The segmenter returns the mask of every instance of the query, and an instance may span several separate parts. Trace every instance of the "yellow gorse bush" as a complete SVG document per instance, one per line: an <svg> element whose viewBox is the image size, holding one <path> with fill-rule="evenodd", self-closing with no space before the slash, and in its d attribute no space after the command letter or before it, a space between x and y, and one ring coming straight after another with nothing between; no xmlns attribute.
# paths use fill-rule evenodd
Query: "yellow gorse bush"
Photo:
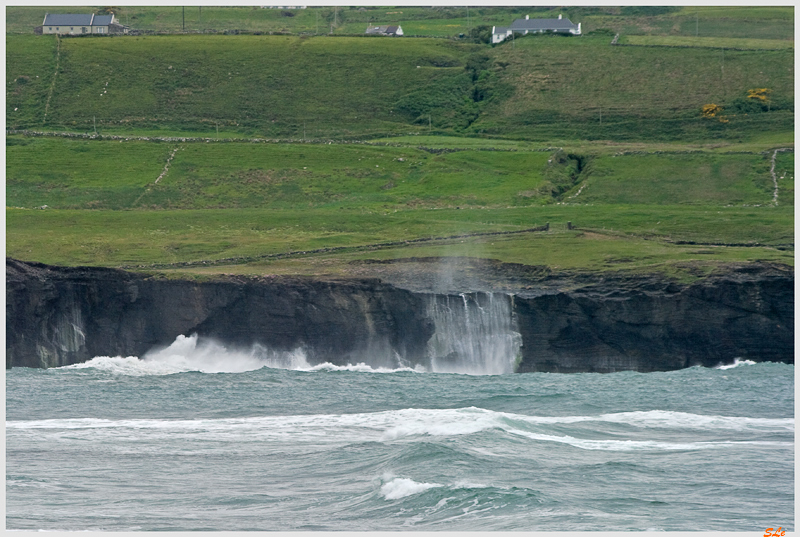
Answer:
<svg viewBox="0 0 800 537"><path fill-rule="evenodd" d="M771 93L771 89L765 88L757 88L748 90L748 98L753 99L757 99L763 101L767 101L767 94Z"/></svg>
<svg viewBox="0 0 800 537"><path fill-rule="evenodd" d="M712 103L711 104L707 104L702 107L702 113L704 117L714 117L724 109L720 106Z"/></svg>

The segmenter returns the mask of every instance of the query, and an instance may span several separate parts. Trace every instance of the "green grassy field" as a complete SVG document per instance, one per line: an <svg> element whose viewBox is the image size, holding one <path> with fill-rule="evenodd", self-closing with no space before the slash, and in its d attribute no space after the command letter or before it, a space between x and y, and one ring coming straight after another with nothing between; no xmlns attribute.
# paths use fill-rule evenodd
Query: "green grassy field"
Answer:
<svg viewBox="0 0 800 537"><path fill-rule="evenodd" d="M558 268L587 269L639 269L647 267L653 251L662 251L657 263L668 263L672 252L682 252L674 261L700 260L704 262L764 259L793 264L793 209L789 207L762 208L631 206L556 206L504 209L409 209L386 214L360 209L309 209L304 211L243 209L134 211L36 210L7 209L7 256L49 263L112 266L225 259L238 256L251 257L329 247L352 247L355 253L340 259L405 257L415 255L472 255L528 264L549 264L548 259L558 259ZM372 251L355 248L391 241L492 231L514 231L539 225L550 221L552 233L531 233L518 236L480 237ZM700 243L760 244L764 247L722 247L686 246L674 251L670 241L692 241ZM570 240L576 234L565 231L568 220L583 231L596 231L585 242ZM604 250L618 261L598 266ZM788 246L790 251L775 250L774 246ZM484 249L486 241L497 248ZM330 257L324 254L302 258Z"/></svg>
<svg viewBox="0 0 800 537"><path fill-rule="evenodd" d="M392 40L375 38L259 36L184 36L61 39L59 70L51 90L56 48L53 36L12 36L7 39L7 127L110 133L201 133L214 136L256 136L343 140L412 133L484 135L541 142L582 139L655 142L717 140L749 142L763 133L781 134L785 143L793 140L793 50L731 51L703 48L610 47L607 37L529 37L495 47L431 39ZM769 110L751 110L741 106L751 88L770 88ZM723 122L702 117L701 108L712 102L730 111ZM392 65L391 76L382 76L385 65Z"/></svg>
<svg viewBox="0 0 800 537"><path fill-rule="evenodd" d="M585 185L576 185L566 198L584 203L648 204L705 204L714 203L724 205L764 205L772 200L773 184L769 173L770 163L766 155L736 155L673 154L669 155L634 155L615 157L602 157L593 160ZM577 191L581 186L585 186L579 195Z"/></svg>
<svg viewBox="0 0 800 537"><path fill-rule="evenodd" d="M752 39L742 38L708 37L668 36L649 36L627 35L621 37L618 43L636 45L694 47L717 48L748 49L758 50L763 49L794 49L794 41L775 39Z"/></svg>
<svg viewBox="0 0 800 537"><path fill-rule="evenodd" d="M292 33L296 35L171 35L75 39L30 34L45 12L87 12L92 9L8 7L6 23L6 128L87 133L210 138L210 142L113 140L8 135L6 143L6 255L45 263L153 267L184 272L369 275L362 261L447 256L471 256L569 270L658 272L681 278L730 262L765 261L794 264L794 157L790 150L776 156L777 205L770 168L774 149L794 146L793 8L648 7L489 8L443 7L349 7L294 10L206 7L185 9L185 28ZM594 33L582 37L528 36L495 47L465 39L442 39L482 25L503 25L528 13L551 18L561 13ZM182 7L116 8L124 25L174 33L184 25ZM392 39L336 36L361 33L367 24L402 23L405 32L439 37ZM523 231L549 222L550 230L498 235L484 233ZM764 101L747 98L753 88L769 88ZM660 46L609 46L615 32L622 32L622 43ZM713 103L722 109L712 117L703 117L702 106ZM200 263L171 269L165 263Z"/></svg>
<svg viewBox="0 0 800 537"><path fill-rule="evenodd" d="M702 152L654 154L577 154L573 150L459 151L437 154L412 147L381 147L358 145L220 143L169 143L101 141L11 136L7 142L7 205L28 208L45 205L61 209L189 209L251 207L303 210L307 208L361 208L384 211L416 207L512 207L554 203L763 205L771 202L773 191L769 154L725 154ZM785 175L787 155L782 154L778 175ZM161 175L171 155L168 171Z"/></svg>
<svg viewBox="0 0 800 537"><path fill-rule="evenodd" d="M489 102L468 130L476 133L503 134L509 137L536 139L601 139L654 142L672 140L725 139L748 139L758 131L785 132L788 140L792 139L793 50L759 51L727 51L697 48L612 47L607 45L606 38L537 36L517 40L513 48L508 43L496 48L495 65L503 65L496 76L513 90L508 99ZM705 118L698 112L704 104L715 103L729 108L746 97L750 88L770 88L773 101L785 102L786 108L778 110L779 106L766 113L738 114L726 123Z"/></svg>

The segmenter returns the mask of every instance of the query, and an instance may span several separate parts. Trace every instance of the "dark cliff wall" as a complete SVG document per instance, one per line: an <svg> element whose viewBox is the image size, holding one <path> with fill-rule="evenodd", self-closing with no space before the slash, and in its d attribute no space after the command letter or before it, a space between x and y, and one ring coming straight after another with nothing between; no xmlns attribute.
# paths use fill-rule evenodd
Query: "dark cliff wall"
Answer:
<svg viewBox="0 0 800 537"><path fill-rule="evenodd" d="M375 366L396 366L396 355L409 363L428 364L427 345L436 328L428 307L432 295L401 289L377 280L321 281L297 278L224 278L202 283L151 278L112 269L53 267L7 259L6 366L53 367L85 361L95 356L142 356L154 347L170 345L179 334L215 337L227 344L247 346L257 343L278 351L303 348L310 363L330 362L341 365L366 361ZM672 370L694 365L713 366L736 358L794 363L794 275L791 268L755 265L685 286L661 279L589 278L568 282L573 290L561 291L544 281L538 291L528 291L513 298L513 315L522 340L520 372L595 372Z"/></svg>
<svg viewBox="0 0 800 537"><path fill-rule="evenodd" d="M229 344L247 346L258 342L275 350L292 350L302 346L310 362L348 363L366 354L392 356L394 352L424 364L427 342L433 334L433 324L425 315L424 297L372 280L330 282L291 278L227 280L204 283L151 279L113 269L52 267L7 259L6 366L49 367L82 362L97 356L142 356L155 346L171 344L179 334L216 337Z"/></svg>
<svg viewBox="0 0 800 537"><path fill-rule="evenodd" d="M712 366L732 362L734 358L794 363L794 278L791 270L761 267L752 271L740 270L685 286L664 282L606 282L590 285L571 292L553 292L527 299L516 297L515 304L518 326L523 339L522 358L518 371L579 372L647 371L670 370L697 365Z"/></svg>

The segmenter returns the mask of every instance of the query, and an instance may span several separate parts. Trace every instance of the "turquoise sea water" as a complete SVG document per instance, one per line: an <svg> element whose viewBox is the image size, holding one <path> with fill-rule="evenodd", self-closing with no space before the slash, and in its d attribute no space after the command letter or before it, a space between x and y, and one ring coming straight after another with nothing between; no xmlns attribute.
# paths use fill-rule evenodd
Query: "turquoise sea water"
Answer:
<svg viewBox="0 0 800 537"><path fill-rule="evenodd" d="M468 375L326 364L310 367L301 356L284 356L279 367L265 367L258 360L216 348L193 349L178 355L95 359L86 364L47 370L16 368L6 371L6 528L26 530L530 530L646 530L755 531L762 535L767 527L794 530L794 367L784 364L743 362L723 369L696 368L662 373Z"/></svg>

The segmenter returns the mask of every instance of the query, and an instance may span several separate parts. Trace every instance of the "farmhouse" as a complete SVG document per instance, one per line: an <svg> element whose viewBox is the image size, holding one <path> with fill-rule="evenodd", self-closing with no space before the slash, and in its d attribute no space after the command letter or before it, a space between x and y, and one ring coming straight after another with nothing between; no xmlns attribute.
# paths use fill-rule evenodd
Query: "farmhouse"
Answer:
<svg viewBox="0 0 800 537"><path fill-rule="evenodd" d="M376 35L399 36L403 36L403 32L400 26L385 25L383 26L369 26L365 32L365 34Z"/></svg>
<svg viewBox="0 0 800 537"><path fill-rule="evenodd" d="M127 33L128 28L119 24L114 15L74 14L46 14L41 26L35 28L35 33L40 34L84 35L89 34L104 34Z"/></svg>
<svg viewBox="0 0 800 537"><path fill-rule="evenodd" d="M514 33L522 34L551 32L562 33L566 33L574 35L581 35L581 23L574 24L568 19L563 19L561 15L556 19L531 19L526 15L525 19L517 19L508 27L493 27L492 38L492 43L498 43L503 41Z"/></svg>

